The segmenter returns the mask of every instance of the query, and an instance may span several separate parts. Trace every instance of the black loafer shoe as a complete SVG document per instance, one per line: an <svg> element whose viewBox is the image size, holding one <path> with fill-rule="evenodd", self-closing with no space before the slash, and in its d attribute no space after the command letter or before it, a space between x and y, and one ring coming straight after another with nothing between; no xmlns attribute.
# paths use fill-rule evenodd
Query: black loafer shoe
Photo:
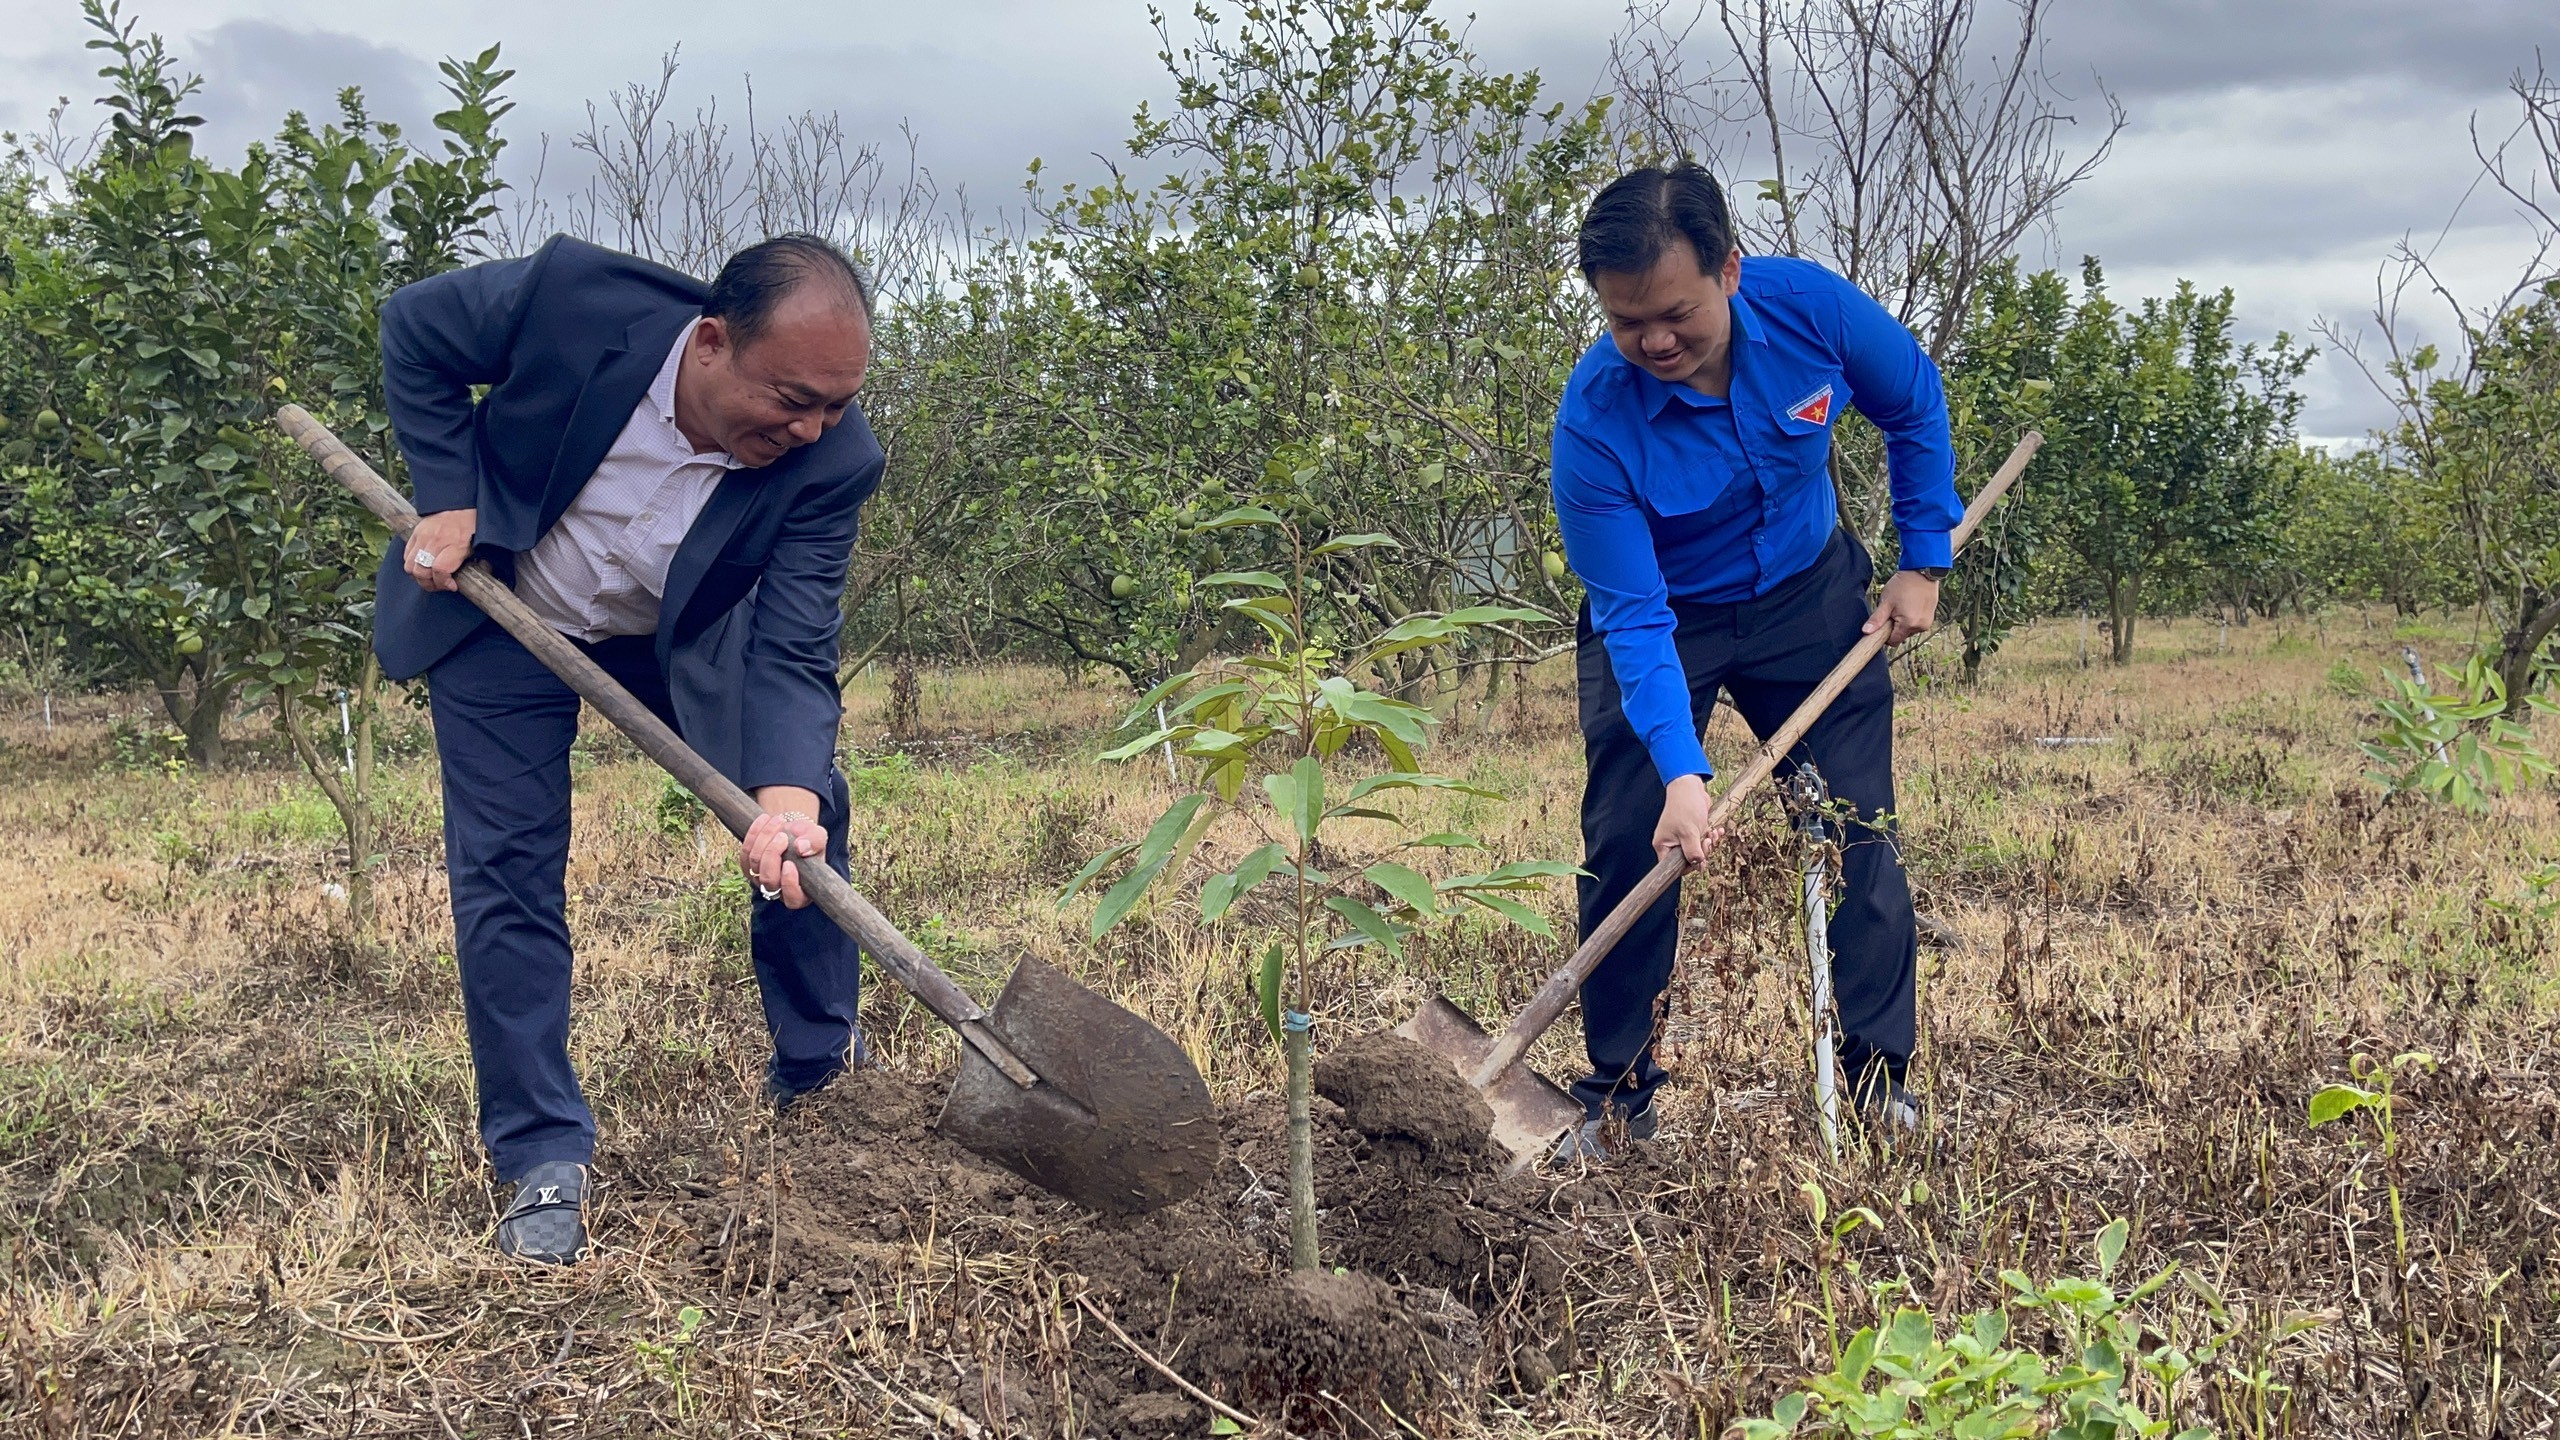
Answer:
<svg viewBox="0 0 2560 1440"><path fill-rule="evenodd" d="M518 1183L515 1194L498 1224L496 1242L501 1254L535 1263L562 1265L573 1264L585 1254L588 1238L583 1219L583 1201L588 1185L588 1167L571 1162L548 1162L531 1167Z"/></svg>

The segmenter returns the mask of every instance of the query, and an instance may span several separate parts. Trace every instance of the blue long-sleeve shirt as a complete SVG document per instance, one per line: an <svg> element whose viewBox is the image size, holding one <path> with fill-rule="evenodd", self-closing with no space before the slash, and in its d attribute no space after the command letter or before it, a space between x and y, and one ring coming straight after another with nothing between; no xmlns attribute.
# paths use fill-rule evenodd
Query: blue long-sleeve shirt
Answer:
<svg viewBox="0 0 2560 1440"><path fill-rule="evenodd" d="M1839 521L1828 468L1832 421L1852 403L1885 434L1894 520L1904 569L1950 565L1952 531L1961 517L1945 398L1937 368L1907 329L1871 297L1815 263L1789 258L1749 256L1734 299L1729 399L1662 382L1625 359L1606 335L1588 350L1566 384L1553 437L1553 490L1566 556L1587 589L1593 628L1607 647L1627 717L1665 781L1710 773L1675 643L1671 600L1724 604L1758 597L1816 562Z"/></svg>

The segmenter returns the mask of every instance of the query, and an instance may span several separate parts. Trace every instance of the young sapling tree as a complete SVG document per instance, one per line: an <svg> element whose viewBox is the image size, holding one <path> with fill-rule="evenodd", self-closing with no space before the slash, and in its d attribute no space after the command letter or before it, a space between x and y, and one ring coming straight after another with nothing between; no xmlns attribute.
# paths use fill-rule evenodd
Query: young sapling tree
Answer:
<svg viewBox="0 0 2560 1440"><path fill-rule="evenodd" d="M1552 936L1548 921L1523 901L1549 878L1580 873L1565 861L1529 860L1435 880L1394 854L1483 849L1476 836L1442 831L1403 841L1354 870L1366 823L1403 827L1404 819L1385 807L1398 792L1442 790L1499 800L1495 793L1421 767L1434 715L1363 684L1385 661L1423 647L1448 644L1479 627L1535 620L1535 613L1493 604L1403 617L1362 642L1339 645L1311 620L1309 600L1337 557L1397 547L1381 533L1313 539L1274 503L1237 506L1201 523L1205 529L1263 531L1285 573L1246 569L1209 575L1197 583L1225 596L1219 607L1258 626L1264 642L1258 652L1171 676L1137 700L1126 723L1147 731L1102 758L1152 764L1166 748L1188 767L1198 790L1170 804L1141 839L1096 855L1064 889L1061 906L1116 863L1128 863L1095 908L1090 929L1096 940L1126 919L1149 891L1179 874L1208 829L1223 815L1239 816L1268 838L1235 866L1203 878L1196 896L1203 921L1223 924L1246 895L1277 884L1288 917L1260 960L1255 987L1264 1026L1284 1051L1287 1065L1292 1265L1301 1271L1318 1268L1311 1118L1314 960L1325 952L1374 946L1400 958L1405 939L1417 929L1472 912Z"/></svg>

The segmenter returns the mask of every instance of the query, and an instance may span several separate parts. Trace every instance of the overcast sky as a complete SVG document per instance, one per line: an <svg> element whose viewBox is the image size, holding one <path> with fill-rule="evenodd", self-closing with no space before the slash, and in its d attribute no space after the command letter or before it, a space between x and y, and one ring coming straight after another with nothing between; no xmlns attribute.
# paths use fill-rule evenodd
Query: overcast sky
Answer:
<svg viewBox="0 0 2560 1440"><path fill-rule="evenodd" d="M2180 277L2234 289L2252 334L2306 333L2317 317L2356 320L2372 308L2376 267L2405 233L2434 244L2450 275L2483 296L2509 282L2525 256L2526 232L2498 197L2474 195L2468 123L2503 134L2514 117L2503 86L2542 46L2560 65L2560 7L2536 0L2058 0L2048 58L2068 85L2099 74L2130 111L2114 157L2069 202L2031 260L2069 265L2097 253L2120 295L2160 292ZM1061 173L1090 172L1094 152L1119 153L1134 105L1167 92L1143 0L842 0L834 5L519 0L130 0L131 9L208 82L198 101L208 150L228 154L296 107L325 113L340 86L363 85L378 112L422 129L438 98L435 60L502 42L519 110L505 124L523 158L548 131L556 168L587 101L656 70L660 55L681 45L688 106L753 75L760 107L837 109L855 132L885 138L910 121L937 176L988 203L1010 201L1032 156ZM1494 66L1539 71L1560 97L1591 93L1624 0L1478 0L1471 40ZM95 67L75 0L8 0L12 23L0 27L0 128L34 129L55 96L71 95L78 124L94 124ZM2325 358L2307 380L2306 433L2349 437L2384 419L2382 409L2344 364Z"/></svg>

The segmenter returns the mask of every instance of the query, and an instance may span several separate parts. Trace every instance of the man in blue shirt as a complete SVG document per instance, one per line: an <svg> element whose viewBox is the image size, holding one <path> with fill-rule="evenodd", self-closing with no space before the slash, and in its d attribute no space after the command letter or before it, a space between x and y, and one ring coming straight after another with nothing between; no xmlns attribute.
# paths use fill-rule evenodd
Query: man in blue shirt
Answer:
<svg viewBox="0 0 2560 1440"><path fill-rule="evenodd" d="M1864 633L1889 626L1891 642L1929 630L1960 514L1944 395L1935 366L1910 333L1859 289L1810 261L1738 255L1722 189L1700 166L1626 174L1593 201L1579 236L1579 263L1606 311L1610 332L1580 360L1563 394L1554 435L1553 490L1565 551L1587 591L1578 646L1579 709L1587 756L1581 922L1588 934L1670 849L1698 864L1713 843L1701 733L1720 689L1758 735L1772 733ZM1916 919L1892 828L1892 686L1881 660L1851 683L1790 758L1811 759L1853 822L1844 827L1840 903L1831 923L1843 1064L1864 1114L1889 1130L1916 1128L1919 1114L1902 1082L1915 1039ZM1574 1086L1591 1120L1564 1148L1597 1156L1613 1108L1636 1139L1654 1132L1656 1009L1674 965L1677 890L1639 919L1581 991L1591 1075ZM1828 467L1832 423L1852 404L1885 434L1901 567L1870 610L1871 557L1840 522Z"/></svg>

